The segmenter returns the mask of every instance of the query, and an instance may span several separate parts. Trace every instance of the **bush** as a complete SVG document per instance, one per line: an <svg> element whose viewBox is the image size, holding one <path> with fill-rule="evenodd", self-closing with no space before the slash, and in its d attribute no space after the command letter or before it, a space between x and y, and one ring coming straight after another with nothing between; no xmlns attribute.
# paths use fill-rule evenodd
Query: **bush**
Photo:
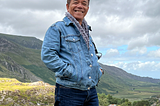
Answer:
<svg viewBox="0 0 160 106"><path fill-rule="evenodd" d="M149 101L141 100L143 101L137 101L133 102L133 106L150 106L150 105Z"/></svg>

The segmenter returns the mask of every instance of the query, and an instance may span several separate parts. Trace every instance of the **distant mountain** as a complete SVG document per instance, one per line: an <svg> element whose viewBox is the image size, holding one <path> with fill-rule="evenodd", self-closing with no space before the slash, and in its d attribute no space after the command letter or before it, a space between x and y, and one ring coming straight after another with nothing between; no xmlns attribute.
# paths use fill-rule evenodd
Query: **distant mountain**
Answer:
<svg viewBox="0 0 160 106"><path fill-rule="evenodd" d="M145 82L156 83L160 83L160 79L155 79L148 77L142 77L138 76L128 73L125 71L119 68L113 66L109 66L101 64L100 64L104 69L106 72L112 76L125 79L134 80Z"/></svg>
<svg viewBox="0 0 160 106"><path fill-rule="evenodd" d="M40 53L41 49L42 41L34 37L14 36L16 35L1 34L0 32L0 77L7 78L15 78L19 80L19 81L28 82L43 81L50 84L55 84L55 80L54 73L51 71L47 69L47 68L41 60ZM160 84L160 79L156 79L145 77L141 77L127 73L127 72L119 68L111 66L100 64L105 72L105 73L102 77L100 82L98 85L97 89L99 93L104 93L108 94L109 93L113 94L122 91L127 91L131 88L137 86L156 86Z"/></svg>
<svg viewBox="0 0 160 106"><path fill-rule="evenodd" d="M34 37L31 37L17 36L5 34L0 33L0 37L4 39L6 39L11 42L18 44L27 48L35 49L39 49L40 50L41 49L42 41Z"/></svg>
<svg viewBox="0 0 160 106"><path fill-rule="evenodd" d="M100 63L101 66L105 72L105 74L103 75L99 84L99 87L97 87L98 91L98 92L102 93L111 94L116 94L116 92L123 91L127 92L129 90L132 88L138 87L142 87L159 86L160 88L160 79L155 79L147 77L142 77L138 76L128 73L125 71L119 68L112 66L104 65Z"/></svg>

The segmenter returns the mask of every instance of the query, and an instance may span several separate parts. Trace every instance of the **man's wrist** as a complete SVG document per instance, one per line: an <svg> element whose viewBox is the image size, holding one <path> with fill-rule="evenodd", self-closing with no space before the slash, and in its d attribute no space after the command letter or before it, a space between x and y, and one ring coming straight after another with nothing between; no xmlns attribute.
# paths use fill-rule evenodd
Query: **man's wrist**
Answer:
<svg viewBox="0 0 160 106"><path fill-rule="evenodd" d="M102 69L99 70L102 72L102 76L104 74L104 70Z"/></svg>

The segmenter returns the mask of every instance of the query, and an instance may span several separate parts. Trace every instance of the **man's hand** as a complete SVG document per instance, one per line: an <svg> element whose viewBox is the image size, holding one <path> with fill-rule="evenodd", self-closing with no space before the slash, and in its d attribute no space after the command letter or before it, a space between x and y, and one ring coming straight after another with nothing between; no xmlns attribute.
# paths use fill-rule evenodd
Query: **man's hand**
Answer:
<svg viewBox="0 0 160 106"><path fill-rule="evenodd" d="M104 72L101 68L100 70L102 73L103 76Z"/></svg>

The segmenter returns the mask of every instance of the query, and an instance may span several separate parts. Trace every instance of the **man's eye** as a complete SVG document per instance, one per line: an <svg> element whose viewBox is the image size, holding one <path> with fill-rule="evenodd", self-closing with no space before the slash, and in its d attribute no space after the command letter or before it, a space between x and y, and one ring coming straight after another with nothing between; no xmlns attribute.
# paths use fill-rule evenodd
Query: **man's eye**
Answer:
<svg viewBox="0 0 160 106"><path fill-rule="evenodd" d="M82 3L82 5L87 6L87 3Z"/></svg>
<svg viewBox="0 0 160 106"><path fill-rule="evenodd" d="M74 4L78 4L78 2L74 2Z"/></svg>

